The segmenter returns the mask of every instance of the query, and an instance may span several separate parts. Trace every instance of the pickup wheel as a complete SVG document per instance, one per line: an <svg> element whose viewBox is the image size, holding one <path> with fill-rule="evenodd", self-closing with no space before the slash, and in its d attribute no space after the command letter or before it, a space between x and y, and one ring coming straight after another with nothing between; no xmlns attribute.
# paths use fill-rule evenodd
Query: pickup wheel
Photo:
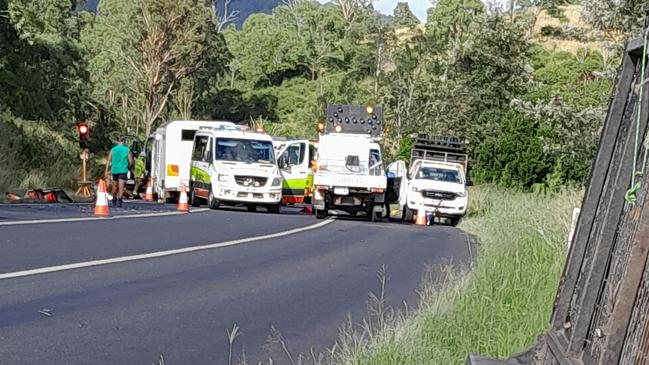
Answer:
<svg viewBox="0 0 649 365"><path fill-rule="evenodd" d="M328 213L326 209L322 210L318 209L315 210L315 215L317 219L325 219L328 215Z"/></svg>
<svg viewBox="0 0 649 365"><path fill-rule="evenodd" d="M402 221L406 222L411 223L413 222L413 218L415 214L414 210L411 209L407 207L407 205L403 207L402 217Z"/></svg>
<svg viewBox="0 0 649 365"><path fill-rule="evenodd" d="M448 218L449 221L449 225L454 227L457 226L461 219L461 217L450 217L452 218Z"/></svg>

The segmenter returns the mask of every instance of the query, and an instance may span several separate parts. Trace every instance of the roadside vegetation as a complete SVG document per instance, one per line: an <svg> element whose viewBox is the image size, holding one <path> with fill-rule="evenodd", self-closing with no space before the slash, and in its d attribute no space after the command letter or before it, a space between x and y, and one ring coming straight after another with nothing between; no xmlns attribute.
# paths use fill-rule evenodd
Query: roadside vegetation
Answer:
<svg viewBox="0 0 649 365"><path fill-rule="evenodd" d="M341 327L338 341L332 348L320 354L311 354L278 356L264 363L363 365L463 365L469 352L497 358L505 358L534 344L536 337L546 330L567 250L567 241L573 208L580 205L583 193L580 188L564 188L557 192L547 194L515 191L487 185L474 188L470 217L463 221L459 227L480 237L479 252L473 267L460 270L452 266L441 268L443 279L439 280L439 268L430 268L419 290L420 300L417 308L385 308L385 298L391 294L385 289L385 280L390 274L380 267L377 273L381 290L369 294L367 318L351 318ZM280 335L274 334L275 342L283 345Z"/></svg>
<svg viewBox="0 0 649 365"><path fill-rule="evenodd" d="M132 134L143 139L159 125L169 119L208 119L263 124L274 136L315 137L315 122L328 103L380 104L391 127L383 146L388 161L406 151L411 133L445 134L467 138L475 181L522 189L555 190L564 183L584 183L594 150L624 37L637 31L642 6L628 1L615 6L599 0L588 0L565 7L566 1L553 0L512 2L512 10L493 9L480 0L439 0L422 25L404 2L389 16L377 13L368 0L334 0L327 4L306 0L284 0L269 2L231 1L225 15L225 0L104 0L98 1L61 0L0 0L0 135L0 189L4 191L49 185L69 186L78 176L79 164L75 122L83 118L90 124L91 180L101 175L104 154L119 134ZM271 14L253 13L242 22L240 15L267 9L276 2Z"/></svg>
<svg viewBox="0 0 649 365"><path fill-rule="evenodd" d="M445 282L438 287L424 285L419 309L415 313L396 321L373 340L360 348L356 348L334 362L340 364L406 364L410 365L451 364L463 365L469 353L502 358L523 350L534 343L537 336L546 330L567 248L567 239L572 209L581 204L582 191L575 189L565 189L549 195L508 191L488 186L475 189L473 215L461 224L461 228L480 237L479 257L471 271L466 273L447 270Z"/></svg>

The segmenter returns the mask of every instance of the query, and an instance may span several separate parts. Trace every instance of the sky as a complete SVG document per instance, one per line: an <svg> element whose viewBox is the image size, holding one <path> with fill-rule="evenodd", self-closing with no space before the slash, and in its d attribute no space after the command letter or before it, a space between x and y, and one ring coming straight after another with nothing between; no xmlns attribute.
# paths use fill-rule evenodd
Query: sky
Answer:
<svg viewBox="0 0 649 365"><path fill-rule="evenodd" d="M407 2L412 12L418 17L420 21L425 22L427 17L426 12L430 6L430 0L374 0L373 3L374 7L382 13L388 15L392 15L393 11L396 6L398 2ZM330 0L318 0L322 3L326 3Z"/></svg>

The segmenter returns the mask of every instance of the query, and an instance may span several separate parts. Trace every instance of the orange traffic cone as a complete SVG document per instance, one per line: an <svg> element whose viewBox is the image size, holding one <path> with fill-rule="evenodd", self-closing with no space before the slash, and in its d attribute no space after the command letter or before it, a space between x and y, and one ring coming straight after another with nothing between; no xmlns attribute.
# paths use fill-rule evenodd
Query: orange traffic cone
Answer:
<svg viewBox="0 0 649 365"><path fill-rule="evenodd" d="M108 201L107 197L106 184L103 179L99 181L97 195L96 203L94 211L94 215L97 216L105 217L109 216L109 212Z"/></svg>
<svg viewBox="0 0 649 365"><path fill-rule="evenodd" d="M149 178L148 181L147 187L144 199L146 201L152 201L154 200L153 196L152 185L152 179Z"/></svg>
<svg viewBox="0 0 649 365"><path fill-rule="evenodd" d="M14 194L8 192L7 191L6 196L7 201L17 201L21 199L21 198Z"/></svg>
<svg viewBox="0 0 649 365"><path fill-rule="evenodd" d="M303 213L310 214L308 215L313 215L313 210L312 205L308 204L310 205L306 205L301 211Z"/></svg>
<svg viewBox="0 0 649 365"><path fill-rule="evenodd" d="M423 225L423 226L427 225L426 218L426 214L427 213L419 211L415 217L415 224L418 225Z"/></svg>
<svg viewBox="0 0 649 365"><path fill-rule="evenodd" d="M187 212L189 211L188 200L186 189L185 185L183 183L181 186L181 190L180 197L178 203L177 209L178 211Z"/></svg>

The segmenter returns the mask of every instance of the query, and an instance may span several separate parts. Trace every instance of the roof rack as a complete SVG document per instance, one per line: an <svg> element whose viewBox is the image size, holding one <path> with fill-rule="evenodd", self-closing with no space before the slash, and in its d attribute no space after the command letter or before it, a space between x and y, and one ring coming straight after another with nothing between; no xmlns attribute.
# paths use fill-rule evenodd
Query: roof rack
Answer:
<svg viewBox="0 0 649 365"><path fill-rule="evenodd" d="M411 136L415 139L413 148L424 149L428 150L432 149L437 150L441 150L451 152L464 153L466 149L466 142L460 138L454 137L419 134L415 134Z"/></svg>

